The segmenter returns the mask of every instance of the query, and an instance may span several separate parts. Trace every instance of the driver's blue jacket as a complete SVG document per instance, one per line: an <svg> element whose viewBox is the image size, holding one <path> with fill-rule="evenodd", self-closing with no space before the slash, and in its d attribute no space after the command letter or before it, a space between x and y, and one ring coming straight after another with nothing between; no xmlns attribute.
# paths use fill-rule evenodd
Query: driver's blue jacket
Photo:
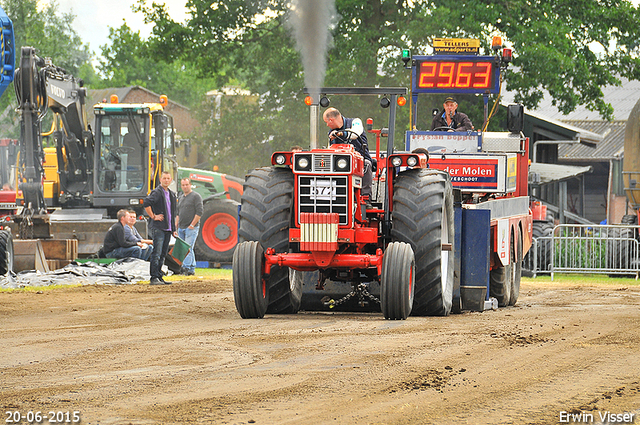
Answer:
<svg viewBox="0 0 640 425"><path fill-rule="evenodd" d="M353 145L356 151L360 153L366 160L372 161L369 151L367 138L366 135L366 131L363 129L362 133L357 138L349 140L349 143ZM342 116L343 120L343 127L336 129L332 129L327 133L330 134L333 130L338 131L347 129L351 129L354 120L360 118L349 118ZM331 145L336 144L345 143L337 138L330 142Z"/></svg>

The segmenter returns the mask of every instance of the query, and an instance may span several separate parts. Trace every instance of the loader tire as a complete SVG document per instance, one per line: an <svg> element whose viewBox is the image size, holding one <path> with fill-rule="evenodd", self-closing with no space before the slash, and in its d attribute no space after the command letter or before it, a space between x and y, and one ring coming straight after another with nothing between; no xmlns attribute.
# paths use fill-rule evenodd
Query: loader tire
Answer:
<svg viewBox="0 0 640 425"><path fill-rule="evenodd" d="M204 204L199 233L194 246L196 260L201 261L207 261L215 263L231 263L238 238L237 236L238 222L238 202L227 199L214 199Z"/></svg>
<svg viewBox="0 0 640 425"><path fill-rule="evenodd" d="M14 255L12 235L9 230L0 230L0 275L5 275L13 271Z"/></svg>
<svg viewBox="0 0 640 425"><path fill-rule="evenodd" d="M262 275L263 251L261 245L256 241L240 243L234 253L232 270L233 272L233 289L236 308L241 317L245 319L254 318L262 318L267 310L268 300L268 295L265 282Z"/></svg>
<svg viewBox="0 0 640 425"><path fill-rule="evenodd" d="M454 218L452 185L448 173L433 169L412 169L400 174L394 184L391 237L395 241L410 243L414 252L416 268L415 273L415 291L412 315L429 315L446 316L451 312L453 297L454 250L442 251L443 244L454 244Z"/></svg>
<svg viewBox="0 0 640 425"><path fill-rule="evenodd" d="M405 320L411 312L414 299L415 273L415 262L413 252L409 244L400 242L392 242L387 247L384 253L381 278L381 309L385 318L391 320Z"/></svg>
<svg viewBox="0 0 640 425"><path fill-rule="evenodd" d="M241 241L258 241L265 252L269 248L273 248L277 254L289 252L289 231L292 215L294 177L289 169L269 167L262 167L251 171L246 175L241 203L239 235ZM288 267L272 266L267 278L268 302L267 313L286 314L296 313L300 309L302 285L301 279L293 279L294 285L290 283Z"/></svg>

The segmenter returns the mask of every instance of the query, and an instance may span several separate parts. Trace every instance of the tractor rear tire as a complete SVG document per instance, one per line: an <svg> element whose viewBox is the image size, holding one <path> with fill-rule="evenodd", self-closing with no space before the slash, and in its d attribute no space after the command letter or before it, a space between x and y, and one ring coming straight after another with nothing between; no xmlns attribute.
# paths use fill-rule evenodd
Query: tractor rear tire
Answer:
<svg viewBox="0 0 640 425"><path fill-rule="evenodd" d="M241 204L239 233L240 241L258 241L263 249L272 248L278 253L289 253L289 230L292 217L294 176L288 168L262 167L251 171L246 175ZM295 285L298 280L294 279L294 285L290 284L288 267L272 266L268 277L266 277L269 303L266 313L285 314L297 313L300 308L302 285Z"/></svg>
<svg viewBox="0 0 640 425"><path fill-rule="evenodd" d="M238 222L237 216L239 203L233 200L225 199L214 199L204 204L203 213L201 220L200 230L195 243L194 250L195 256L198 261L207 261L217 263L228 263L232 261L234 251L238 240L237 236Z"/></svg>
<svg viewBox="0 0 640 425"><path fill-rule="evenodd" d="M411 312L414 299L415 279L415 259L410 245L402 242L392 242L386 248L383 259L381 281L381 308L385 319L394 320L405 320Z"/></svg>
<svg viewBox="0 0 640 425"><path fill-rule="evenodd" d="M399 174L394 185L392 218L393 222L391 233L393 240L409 243L414 252L416 268L415 275L415 289L414 302L411 315L428 315L447 316L451 311L453 299L454 250L448 251L442 250L445 243L453 247L454 237L454 220L452 184L448 173L433 169L412 169Z"/></svg>
<svg viewBox="0 0 640 425"><path fill-rule="evenodd" d="M14 257L13 241L11 232L8 230L0 230L0 275L5 275L13 271Z"/></svg>
<svg viewBox="0 0 640 425"><path fill-rule="evenodd" d="M263 252L262 248L258 242L255 241L251 242L244 242L238 245L234 253L232 270L233 272L233 289L236 308L242 318L246 319L253 318L263 318L266 312L268 304L268 294L265 281L262 276Z"/></svg>

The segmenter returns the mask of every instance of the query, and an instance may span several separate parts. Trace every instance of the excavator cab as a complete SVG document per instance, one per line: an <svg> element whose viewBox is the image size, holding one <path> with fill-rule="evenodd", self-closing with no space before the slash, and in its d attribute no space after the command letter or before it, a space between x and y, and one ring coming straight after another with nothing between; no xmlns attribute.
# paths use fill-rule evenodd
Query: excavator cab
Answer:
<svg viewBox="0 0 640 425"><path fill-rule="evenodd" d="M167 170L175 176L177 170L175 155L173 118L164 112L162 105L153 103L135 104L115 103L102 103L94 106L96 137L94 206L116 210L125 207L141 208L143 198L159 184L160 171Z"/></svg>

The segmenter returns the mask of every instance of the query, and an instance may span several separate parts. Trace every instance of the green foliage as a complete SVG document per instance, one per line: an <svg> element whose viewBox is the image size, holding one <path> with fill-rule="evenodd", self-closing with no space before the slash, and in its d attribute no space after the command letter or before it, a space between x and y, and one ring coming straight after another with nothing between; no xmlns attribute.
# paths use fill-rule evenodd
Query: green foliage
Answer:
<svg viewBox="0 0 640 425"><path fill-rule="evenodd" d="M200 78L193 64L179 60L171 60L166 55L155 54L155 50L148 41L141 39L139 31L135 32L126 23L118 28L110 28L109 39L111 43L101 47L103 57L99 59L98 68L104 78L95 84L94 88L124 87L138 85L160 94L165 94L171 99L188 106L196 106L201 102L206 91L211 87L212 83L210 79Z"/></svg>
<svg viewBox="0 0 640 425"><path fill-rule="evenodd" d="M432 37L480 38L483 54L491 54L490 43L492 35L501 35L514 50L514 64L509 71L505 86L518 93L517 99L529 107L535 107L542 98L542 88L548 90L557 106L566 113L581 104L598 111L604 118L611 118L612 108L602 100L601 86L618 83L618 76L640 79L638 56L638 11L628 0L609 0L601 2L562 0L465 1L459 4L437 0L429 2L411 2L404 0L335 0L336 16L331 27L332 38L327 55L325 86L409 86L409 73L403 69L400 57L403 48L411 48L413 54L429 54ZM287 24L290 0L278 0L249 2L242 0L217 1L187 0L191 18L184 24L173 22L163 5L146 6L140 0L137 7L155 27L148 46L157 53L165 52L168 61L175 60L191 64L199 75L206 76L219 88L233 82L259 96L259 102L227 115L218 122L209 120L210 127L202 141L220 166L247 146L257 146L254 166L265 164L269 152L308 139L308 109L301 103L304 72L296 45ZM376 123L386 123L385 111L370 107L371 100L336 98L331 102L347 116L373 117ZM481 96L460 96L460 110L469 114L477 129L482 127L484 105ZM424 129L430 126L432 108L441 108L442 99L432 96L421 100L418 106L418 128ZM395 147L403 147L403 131L408 128L409 109L400 108ZM500 130L504 124L503 112L490 121L488 130ZM489 103L490 109L496 99L492 97ZM246 154L241 162L249 161ZM246 127L253 130L245 134Z"/></svg>
<svg viewBox="0 0 640 425"><path fill-rule="evenodd" d="M87 44L83 43L73 27L75 16L69 13L60 13L57 3L54 1L46 5L43 10L38 11L38 0L0 0L2 7L12 21L14 29L16 45L16 67L19 67L22 46L30 46L35 48L38 55L42 57L50 57L53 63L78 78L86 79L87 83L95 81L95 72L91 64L92 55ZM0 100L0 111L5 111L0 118L0 128L2 128L2 137L19 138L19 127L18 116L13 111L17 107L12 83Z"/></svg>
<svg viewBox="0 0 640 425"><path fill-rule="evenodd" d="M83 44L73 27L74 15L70 13L60 13L57 3L54 1L46 5L42 11L37 11L38 0L4 0L0 2L13 23L16 41L16 59L20 58L20 49L24 46L35 47L39 55L51 58L54 64L65 69L74 76L79 76L82 67L90 62L92 56L87 44Z"/></svg>

